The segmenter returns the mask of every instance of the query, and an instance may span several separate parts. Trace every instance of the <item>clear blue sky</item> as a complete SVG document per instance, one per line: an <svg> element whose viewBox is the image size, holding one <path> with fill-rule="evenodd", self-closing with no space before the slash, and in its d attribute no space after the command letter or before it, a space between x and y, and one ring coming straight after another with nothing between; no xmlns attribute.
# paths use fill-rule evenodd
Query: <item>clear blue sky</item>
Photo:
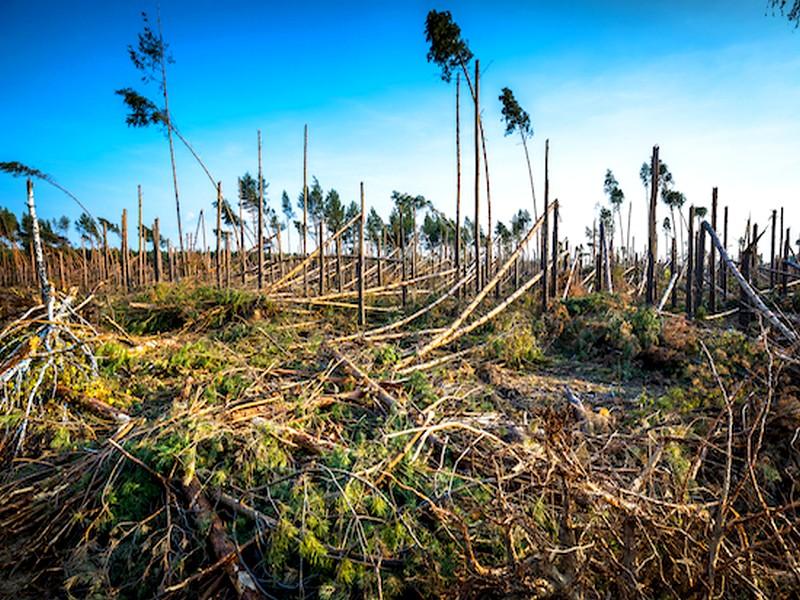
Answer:
<svg viewBox="0 0 800 600"><path fill-rule="evenodd" d="M645 210L638 170L656 142L690 203L708 205L712 186L717 185L736 226L749 215L765 224L769 209L782 205L800 230L800 34L784 19L767 15L766 0L642 2L625 1L501 2L217 2L203 1L162 3L163 28L176 62L168 71L173 117L232 198L239 174L256 171L256 129L263 131L265 171L273 203L285 188L294 200L302 184L302 133L304 122L310 127L310 173L318 176L325 190L334 186L346 200L355 199L359 181L365 181L368 202L386 216L392 189L427 195L443 210L453 213L455 184L453 88L439 79L436 67L427 63L423 26L429 8L450 9L485 71L482 92L496 218L505 220L530 201L524 158L517 138L504 138L496 96L508 84L531 115L535 131L532 149L540 198L544 139L551 138L552 195L562 201L565 232L578 242L602 200L603 171L612 167L634 207L635 236L643 242ZM127 128L122 103L112 91L124 85L144 89L125 52L141 27L140 11L155 12L154 2L47 2L4 0L0 13L0 160L18 160L49 173L83 200L96 215L118 220L122 207L135 210L137 182L144 187L146 221L160 216L166 235L175 235L175 220L166 140L158 131ZM215 193L186 150L177 150L186 231L193 231L200 208L209 209ZM41 183L36 189L42 217L75 216L81 211L65 196ZM0 205L23 211L24 182L1 176ZM471 207L471 109L464 102L465 206Z"/></svg>

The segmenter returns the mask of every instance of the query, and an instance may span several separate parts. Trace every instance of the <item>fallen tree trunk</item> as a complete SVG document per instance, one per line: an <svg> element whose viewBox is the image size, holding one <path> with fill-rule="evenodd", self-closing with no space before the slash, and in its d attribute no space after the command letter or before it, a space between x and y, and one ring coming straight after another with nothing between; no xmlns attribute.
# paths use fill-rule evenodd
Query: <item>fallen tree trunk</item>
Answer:
<svg viewBox="0 0 800 600"><path fill-rule="evenodd" d="M773 311L769 309L757 293L747 281L730 258L714 230L707 221L703 221L702 227L710 236L714 244L719 251L721 257L736 279L745 295L751 302L756 309L786 338L792 343L796 343L799 339L797 333L782 322Z"/></svg>
<svg viewBox="0 0 800 600"><path fill-rule="evenodd" d="M181 487L190 508L200 529L208 527L208 536L215 558L221 560L231 557L224 565L225 572L238 597L244 600L258 600L262 598L255 583L247 570L242 568L235 559L237 552L236 546L229 537L221 520L204 494L200 483L195 475L186 483L182 483Z"/></svg>
<svg viewBox="0 0 800 600"><path fill-rule="evenodd" d="M417 351L416 355L408 358L399 364L399 368L407 367L414 359L421 359L432 351L447 342L463 323L494 288L506 273L513 265L527 243L543 224L546 215L559 204L556 200L532 227L493 278L481 290L472 301L453 322L446 331L442 333Z"/></svg>

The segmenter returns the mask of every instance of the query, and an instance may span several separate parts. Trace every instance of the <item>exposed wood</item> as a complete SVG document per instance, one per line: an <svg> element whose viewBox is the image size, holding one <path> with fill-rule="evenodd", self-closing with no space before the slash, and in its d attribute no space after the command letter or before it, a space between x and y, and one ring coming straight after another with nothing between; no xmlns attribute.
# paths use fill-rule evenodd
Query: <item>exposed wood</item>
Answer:
<svg viewBox="0 0 800 600"><path fill-rule="evenodd" d="M712 227L705 220L702 224L703 230L707 231L713 243L716 245L721 257L725 262L739 284L741 288L754 307L765 317L770 324L774 327L787 339L793 343L798 342L798 334L782 322L764 303L758 294L752 287L729 257Z"/></svg>

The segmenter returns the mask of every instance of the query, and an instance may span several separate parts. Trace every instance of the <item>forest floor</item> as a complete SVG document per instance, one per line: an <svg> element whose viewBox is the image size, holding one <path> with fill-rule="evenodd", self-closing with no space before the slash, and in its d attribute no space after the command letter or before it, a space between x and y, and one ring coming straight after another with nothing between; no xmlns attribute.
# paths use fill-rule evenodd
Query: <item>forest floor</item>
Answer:
<svg viewBox="0 0 800 600"><path fill-rule="evenodd" d="M778 347L764 331L741 333L723 323L694 323L607 295L586 295L555 303L546 316L537 311L538 294L526 296L494 320L415 363L411 358L422 342L450 323L461 305L454 299L397 332L361 338L351 311L271 301L251 292L180 286L159 286L137 295L97 297L80 311L86 321L77 329L97 360L97 373L69 355L80 354L73 343L57 349L55 362L33 347L26 378L4 382L0 418L0 598L214 598L743 597L792 597L800 593L800 441L800 378L792 350ZM36 299L6 289L0 296L0 363L5 369L11 349L42 324L32 319L13 323Z"/></svg>

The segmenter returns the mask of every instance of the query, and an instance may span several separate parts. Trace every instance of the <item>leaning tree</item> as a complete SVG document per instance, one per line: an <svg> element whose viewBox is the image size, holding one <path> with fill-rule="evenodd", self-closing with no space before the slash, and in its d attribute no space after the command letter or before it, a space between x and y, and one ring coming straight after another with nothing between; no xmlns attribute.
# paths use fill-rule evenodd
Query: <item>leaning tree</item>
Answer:
<svg viewBox="0 0 800 600"><path fill-rule="evenodd" d="M474 103L475 125L474 137L475 145L475 220L473 224L474 229L475 259L477 267L480 260L479 214L480 204L479 196L480 178L480 154L483 154L484 171L486 179L488 235L486 242L486 272L488 276L492 260L492 220L488 162L483 125L480 114L479 71L479 61L475 60L475 79L470 76L469 67L474 55L461 35L461 29L454 21L450 12L431 10L426 17L425 30L426 40L429 44L427 60L439 66L441 70L441 78L447 82L451 82L454 71L460 71L464 75ZM476 291L481 289L480 269L476 267ZM456 217L460 222L460 195L457 195ZM460 153L457 161L459 165L457 190L460 191ZM460 139L457 117L457 140Z"/></svg>
<svg viewBox="0 0 800 600"><path fill-rule="evenodd" d="M506 127L505 135L507 136L516 132L519 133L524 149L528 170L533 203L534 219L538 219L538 214L533 175L527 140L533 137L533 129L529 115L519 104L510 88L504 87L499 98L502 105L502 114Z"/></svg>
<svg viewBox="0 0 800 600"><path fill-rule="evenodd" d="M156 82L163 98L164 106L160 108L151 100L130 88L117 89L115 93L121 96L129 111L125 121L130 127L145 127L151 125L163 125L166 130L168 140L175 200L179 243L182 256L184 252L184 246L179 191L175 159L172 119L170 114L167 78L167 65L174 62L162 33L160 14L157 19L157 31L151 27L147 14L143 12L144 29L138 34L137 45L128 45L128 54L135 68L140 72L143 83Z"/></svg>

